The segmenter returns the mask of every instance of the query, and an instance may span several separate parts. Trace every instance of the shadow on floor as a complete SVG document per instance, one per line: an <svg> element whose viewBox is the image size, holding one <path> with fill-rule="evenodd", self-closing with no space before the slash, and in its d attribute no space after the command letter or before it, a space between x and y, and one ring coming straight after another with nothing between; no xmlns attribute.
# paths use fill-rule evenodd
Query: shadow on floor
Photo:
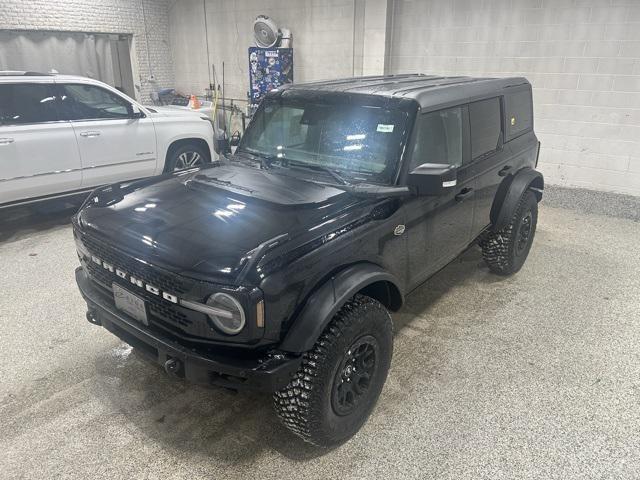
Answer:
<svg viewBox="0 0 640 480"><path fill-rule="evenodd" d="M59 201L50 201L39 204L1 209L0 210L0 242L13 242L24 238L34 233L55 229L70 224L71 216L75 214L84 200L84 197L78 199Z"/></svg>

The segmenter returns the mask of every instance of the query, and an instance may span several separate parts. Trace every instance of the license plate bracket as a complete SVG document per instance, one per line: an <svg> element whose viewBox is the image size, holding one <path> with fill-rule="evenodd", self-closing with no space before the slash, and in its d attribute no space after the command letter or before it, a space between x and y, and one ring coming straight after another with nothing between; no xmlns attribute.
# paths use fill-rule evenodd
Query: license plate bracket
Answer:
<svg viewBox="0 0 640 480"><path fill-rule="evenodd" d="M147 326L149 325L146 303L143 299L117 284L113 282L112 286L116 308L126 313L138 321Z"/></svg>

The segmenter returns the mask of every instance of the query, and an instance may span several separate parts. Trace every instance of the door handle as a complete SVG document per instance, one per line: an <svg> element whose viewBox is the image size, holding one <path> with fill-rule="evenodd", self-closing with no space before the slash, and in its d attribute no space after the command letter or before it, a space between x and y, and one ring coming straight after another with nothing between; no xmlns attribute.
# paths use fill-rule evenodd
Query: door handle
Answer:
<svg viewBox="0 0 640 480"><path fill-rule="evenodd" d="M455 200L460 202L464 200L472 195L474 190L473 188L464 188L455 196Z"/></svg>
<svg viewBox="0 0 640 480"><path fill-rule="evenodd" d="M100 135L100 132L98 131L85 131L80 133L80 135L83 137L91 138L92 137L96 137Z"/></svg>
<svg viewBox="0 0 640 480"><path fill-rule="evenodd" d="M500 176L502 177L507 176L512 167L509 165L505 166L498 172L499 177Z"/></svg>
<svg viewBox="0 0 640 480"><path fill-rule="evenodd" d="M0 145L7 145L13 143L14 143L15 140L12 138L0 138Z"/></svg>

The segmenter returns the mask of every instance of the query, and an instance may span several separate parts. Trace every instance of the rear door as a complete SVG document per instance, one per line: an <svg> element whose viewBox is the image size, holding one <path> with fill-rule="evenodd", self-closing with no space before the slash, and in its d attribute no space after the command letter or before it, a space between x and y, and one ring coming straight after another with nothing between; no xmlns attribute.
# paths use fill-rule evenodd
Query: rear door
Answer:
<svg viewBox="0 0 640 480"><path fill-rule="evenodd" d="M31 81L15 83L0 83L0 204L53 195L80 189L81 185L81 168L79 152L73 128L70 123L61 119L52 82Z"/></svg>
<svg viewBox="0 0 640 480"><path fill-rule="evenodd" d="M57 83L64 114L73 126L79 147L82 165L82 186L86 187L149 176L154 174L156 167L156 142L153 122L149 117L135 118L132 103L114 92L98 85L79 83Z"/></svg>
<svg viewBox="0 0 640 480"><path fill-rule="evenodd" d="M490 224L490 211L499 185L507 175L515 170L515 165L509 163L510 154L508 150L504 148L504 141L502 115L502 97L495 97L469 103L469 119L471 150L471 158L470 175L476 178L475 212L472 232L475 237Z"/></svg>

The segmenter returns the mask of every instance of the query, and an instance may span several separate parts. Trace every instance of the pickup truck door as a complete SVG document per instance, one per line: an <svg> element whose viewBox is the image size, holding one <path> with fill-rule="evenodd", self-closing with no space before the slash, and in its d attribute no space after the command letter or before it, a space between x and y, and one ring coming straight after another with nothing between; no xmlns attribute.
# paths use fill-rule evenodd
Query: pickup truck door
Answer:
<svg viewBox="0 0 640 480"><path fill-rule="evenodd" d="M52 82L40 82L34 81L27 83L0 83L0 204L4 204L59 194L80 189L81 185L80 158L73 128L69 122L62 120L59 116Z"/></svg>
<svg viewBox="0 0 640 480"><path fill-rule="evenodd" d="M76 137L82 164L82 187L88 187L149 176L154 174L156 169L156 137L153 122L148 116L139 117L134 114L133 104L116 93L97 85L78 83L58 83L58 89L64 114L72 124Z"/></svg>
<svg viewBox="0 0 640 480"><path fill-rule="evenodd" d="M462 160L468 156L468 119L466 105L420 115L416 122L413 147L410 160L409 171L424 163L446 163L459 166L456 185L451 187L445 194L434 196L426 195L409 197L405 202L407 244L409 264L407 281L412 289L448 263L467 247L472 239L471 233L473 221L475 186L475 180L470 174L470 169Z"/></svg>

